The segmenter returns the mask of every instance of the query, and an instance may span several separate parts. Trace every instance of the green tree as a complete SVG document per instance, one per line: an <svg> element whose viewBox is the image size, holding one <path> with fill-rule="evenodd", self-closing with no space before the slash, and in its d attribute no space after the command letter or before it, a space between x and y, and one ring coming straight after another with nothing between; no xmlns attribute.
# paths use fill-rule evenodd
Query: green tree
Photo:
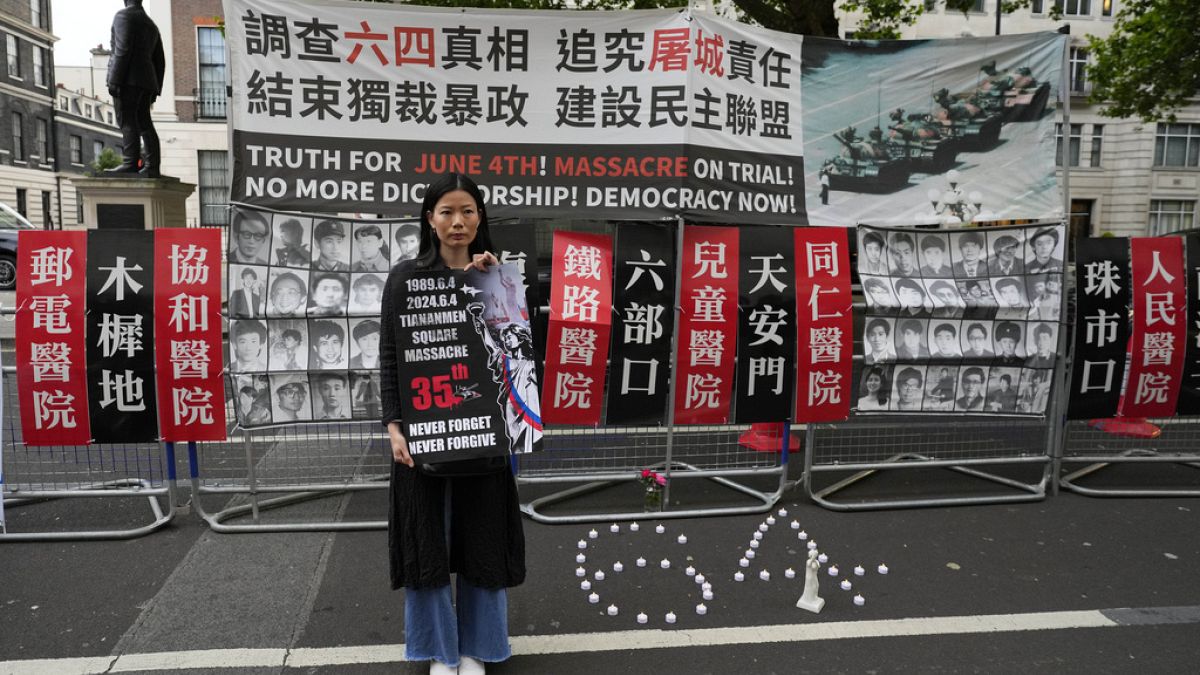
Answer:
<svg viewBox="0 0 1200 675"><path fill-rule="evenodd" d="M108 169L114 168L120 165L122 161L122 157L112 147L105 147L89 166L87 173L90 176L98 176Z"/></svg>

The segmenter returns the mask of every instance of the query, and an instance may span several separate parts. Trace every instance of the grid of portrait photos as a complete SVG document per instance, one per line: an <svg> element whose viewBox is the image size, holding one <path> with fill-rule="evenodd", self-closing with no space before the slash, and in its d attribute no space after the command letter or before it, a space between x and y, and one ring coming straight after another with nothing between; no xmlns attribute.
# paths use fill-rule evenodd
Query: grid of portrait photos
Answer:
<svg viewBox="0 0 1200 675"><path fill-rule="evenodd" d="M858 227L858 269L867 306L862 338L863 363L856 367L854 409L860 412L944 412L1042 415L1046 412L1056 359L1063 304L1065 229L1061 224L953 230L955 231Z"/></svg>
<svg viewBox="0 0 1200 675"><path fill-rule="evenodd" d="M239 424L246 427L305 420L379 420L381 409L379 371L380 311L383 288L392 265L415 257L419 246L419 222L345 218L273 212L238 206L232 210L227 259L230 373Z"/></svg>

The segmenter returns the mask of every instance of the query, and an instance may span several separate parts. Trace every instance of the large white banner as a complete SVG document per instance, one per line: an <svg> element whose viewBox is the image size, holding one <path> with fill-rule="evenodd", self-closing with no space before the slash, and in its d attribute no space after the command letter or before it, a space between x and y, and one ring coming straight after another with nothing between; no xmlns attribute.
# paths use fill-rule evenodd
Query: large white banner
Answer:
<svg viewBox="0 0 1200 675"><path fill-rule="evenodd" d="M643 219L681 216L695 221L804 223L799 37L675 10L616 12L547 12L446 9L381 4L286 0L224 0L234 88L231 105L234 157L232 200L288 210L416 213L427 181L451 169L472 175L484 186L492 215Z"/></svg>

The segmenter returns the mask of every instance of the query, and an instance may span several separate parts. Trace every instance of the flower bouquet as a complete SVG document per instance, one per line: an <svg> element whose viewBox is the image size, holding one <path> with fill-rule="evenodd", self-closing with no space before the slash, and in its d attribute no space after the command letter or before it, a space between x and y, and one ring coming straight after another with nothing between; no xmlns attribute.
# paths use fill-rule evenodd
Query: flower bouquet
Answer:
<svg viewBox="0 0 1200 675"><path fill-rule="evenodd" d="M640 481L644 488L644 512L657 512L662 510L663 490L667 482L667 478L663 475L645 468L641 473Z"/></svg>

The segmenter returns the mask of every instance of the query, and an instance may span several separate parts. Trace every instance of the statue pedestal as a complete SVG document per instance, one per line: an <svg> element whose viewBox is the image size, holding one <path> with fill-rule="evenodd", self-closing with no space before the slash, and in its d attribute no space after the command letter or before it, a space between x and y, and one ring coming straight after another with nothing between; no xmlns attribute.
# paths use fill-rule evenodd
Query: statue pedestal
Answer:
<svg viewBox="0 0 1200 675"><path fill-rule="evenodd" d="M116 178L71 177L71 181L77 189L78 198L83 200L83 222L85 227L100 229L129 229L146 230L158 228L186 226L186 200L195 190L196 185L182 182L175 178L161 178L155 179L132 176Z"/></svg>

